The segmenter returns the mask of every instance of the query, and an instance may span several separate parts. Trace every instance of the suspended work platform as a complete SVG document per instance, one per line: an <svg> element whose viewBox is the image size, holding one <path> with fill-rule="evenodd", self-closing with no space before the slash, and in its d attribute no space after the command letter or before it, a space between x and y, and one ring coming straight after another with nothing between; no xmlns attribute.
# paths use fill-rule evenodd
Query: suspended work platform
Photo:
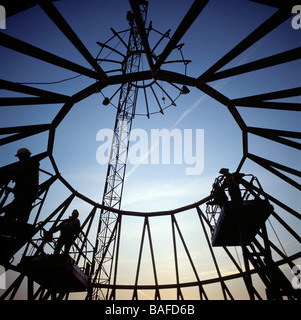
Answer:
<svg viewBox="0 0 301 320"><path fill-rule="evenodd" d="M70 256L62 254L58 255L45 255L38 256L28 256L23 258L19 265L20 269L32 280L51 291L57 293L86 291L89 286L89 278L87 274L76 265L75 261Z"/></svg>
<svg viewBox="0 0 301 320"><path fill-rule="evenodd" d="M212 246L238 246L250 244L254 239L261 229L265 226L265 222L274 211L273 207L265 196L262 188L257 178L251 174L229 173L228 169L223 168L219 172L224 174L215 179L211 193L212 197L212 201L208 202L206 212L211 225L212 241Z"/></svg>
<svg viewBox="0 0 301 320"><path fill-rule="evenodd" d="M276 252L286 258L285 254L278 250L276 251L269 240L266 225L266 220L275 214L273 206L269 203L268 199L257 178L251 174L229 173L228 169L223 168L220 171L223 175L215 179L211 193L211 198L207 205L206 211L208 221L211 227L212 242L212 246L218 247L219 246L241 246L245 270L245 275L244 280L251 300L255 300L256 297L260 297L253 283L252 276L252 266L262 281L265 286L267 299L281 300L285 298L294 300L301 298L300 293L292 288L292 284L273 259L273 253ZM294 262L289 262L290 269L294 266Z"/></svg>
<svg viewBox="0 0 301 320"><path fill-rule="evenodd" d="M241 203L232 202L230 201L222 207L216 226L212 235L212 246L237 246L241 245L241 236L243 235L244 242L247 244L251 242L264 224L273 210L273 206L266 200L255 199L257 200L246 200Z"/></svg>

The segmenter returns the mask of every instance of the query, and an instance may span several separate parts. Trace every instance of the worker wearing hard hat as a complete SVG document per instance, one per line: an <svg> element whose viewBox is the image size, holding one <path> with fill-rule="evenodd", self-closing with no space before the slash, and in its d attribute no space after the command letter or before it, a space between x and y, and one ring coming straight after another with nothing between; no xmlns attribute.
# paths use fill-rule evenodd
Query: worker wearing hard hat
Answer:
<svg viewBox="0 0 301 320"><path fill-rule="evenodd" d="M240 189L239 185L241 177L245 175L244 174L238 173L230 173L228 168L223 168L218 172L225 176L222 186L224 188L228 188L228 191L232 201L237 202L241 202L242 198Z"/></svg>
<svg viewBox="0 0 301 320"><path fill-rule="evenodd" d="M36 199L39 185L39 162L31 157L31 152L26 148L20 148L15 155L19 160L8 174L10 180L16 183L13 189L14 196L14 200L4 209L5 214L5 218L9 221L14 222L27 223L33 203Z"/></svg>
<svg viewBox="0 0 301 320"><path fill-rule="evenodd" d="M61 233L56 245L54 252L54 254L59 254L63 246L64 246L64 254L68 254L71 247L74 242L78 236L80 231L80 222L78 218L79 214L77 209L73 210L72 215L67 219L63 221L57 226L49 230L50 233L56 233L54 232L60 231Z"/></svg>

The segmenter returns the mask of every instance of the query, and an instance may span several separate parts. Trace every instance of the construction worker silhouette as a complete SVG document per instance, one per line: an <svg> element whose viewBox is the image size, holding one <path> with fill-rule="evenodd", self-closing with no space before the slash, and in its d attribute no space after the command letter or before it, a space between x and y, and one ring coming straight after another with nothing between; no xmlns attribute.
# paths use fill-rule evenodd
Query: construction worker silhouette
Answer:
<svg viewBox="0 0 301 320"><path fill-rule="evenodd" d="M68 255L71 247L74 242L78 236L80 232L80 222L78 218L79 214L77 210L73 210L72 215L67 219L61 222L58 226L53 228L48 232L53 233L60 231L61 233L56 245L54 252L54 254L59 254L63 246L64 246L64 254Z"/></svg>
<svg viewBox="0 0 301 320"><path fill-rule="evenodd" d="M218 172L225 176L224 180L222 184L222 188L228 188L228 191L231 198L231 201L236 202L241 202L242 200L241 192L239 186L240 180L243 175L244 177L244 174L238 173L229 173L229 169L225 168L223 168Z"/></svg>
<svg viewBox="0 0 301 320"><path fill-rule="evenodd" d="M228 199L228 198L224 190L224 188L217 183L214 183L213 186L213 190L212 188L211 195L213 196L213 200L208 204L210 204L214 205L215 204L220 206L221 207L225 205L227 203Z"/></svg>
<svg viewBox="0 0 301 320"><path fill-rule="evenodd" d="M32 204L35 200L37 196L39 184L39 162L30 157L31 153L28 149L24 148L20 148L15 156L19 158L19 161L12 169L8 174L8 181L11 180L16 183L13 189L14 196L14 200L4 209L5 215L6 220L13 222L27 223L32 208Z"/></svg>

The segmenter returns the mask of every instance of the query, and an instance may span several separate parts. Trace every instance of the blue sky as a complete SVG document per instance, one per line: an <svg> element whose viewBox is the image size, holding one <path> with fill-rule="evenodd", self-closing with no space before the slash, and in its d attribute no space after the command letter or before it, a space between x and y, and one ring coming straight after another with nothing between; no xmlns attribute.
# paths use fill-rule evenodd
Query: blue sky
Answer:
<svg viewBox="0 0 301 320"><path fill-rule="evenodd" d="M127 171L132 173L126 182L122 208L126 210L155 211L172 209L200 200L210 193L212 183L220 168L227 167L234 172L242 158L242 138L241 131L227 108L195 88L190 88L190 94L178 97L176 107L170 106L163 115L157 113L150 118L137 116L133 122L133 128L143 128L149 135L152 129L175 128L184 133L184 129L204 129L204 169L200 175L191 176L185 175L186 164L175 164L141 165L135 168L129 163ZM110 97L117 88L109 86L100 93L91 96L75 105L56 130L54 157L62 176L77 190L97 202L101 202L107 166L97 163L96 154L100 142L96 140L97 131L104 128L113 129L116 110L111 106L102 105L103 95ZM183 48L184 58L193 61L188 65L187 76L198 77L277 10L273 8L244 0L233 0L227 1L215 0L210 2L181 40L185 44ZM129 27L124 16L130 8L128 1L113 0L109 1L72 1L62 0L54 4L92 54L96 56L100 50L95 41L106 42L112 35L110 27L119 32ZM89 68L88 64L40 8L36 6L7 19L5 33ZM210 85L231 99L301 86L300 59L286 64L210 83ZM0 74L3 79L21 83L57 81L77 75L73 72L42 62L5 48L0 47ZM294 30L288 20L224 67L225 69L287 50L299 47L301 42L301 30ZM0 107L0 127L50 123L61 107L58 103L53 105ZM297 112L246 108L239 108L244 121L250 126L296 131L300 130L300 116ZM152 20L154 29L164 33L171 27L171 36L194 1L168 1L150 0L147 20ZM265 191L298 211L301 204L297 190L247 159L241 171L254 174L258 177ZM298 169L301 161L300 153L293 149L249 135L249 152ZM0 162L1 166L15 161L15 152L20 147L26 146L35 154L46 151L47 134L41 134L2 147ZM33 85L38 88L65 94L72 95L93 83L93 79L82 76L59 84ZM68 196L69 192L65 187L58 185L50 193L48 207L51 211ZM301 223L288 216L280 208L279 213L298 228ZM80 201L76 205L80 206L83 215L88 214L89 206ZM183 228L192 234L193 224L188 221L183 221ZM22 96L1 89L0 97ZM47 170L52 170L49 162L45 159L40 166ZM173 71L183 73L183 65L172 66ZM289 102L300 102L300 97L294 97ZM190 239L193 250L197 250L195 242ZM138 107L144 109L142 99ZM169 70L170 65L162 67Z"/></svg>

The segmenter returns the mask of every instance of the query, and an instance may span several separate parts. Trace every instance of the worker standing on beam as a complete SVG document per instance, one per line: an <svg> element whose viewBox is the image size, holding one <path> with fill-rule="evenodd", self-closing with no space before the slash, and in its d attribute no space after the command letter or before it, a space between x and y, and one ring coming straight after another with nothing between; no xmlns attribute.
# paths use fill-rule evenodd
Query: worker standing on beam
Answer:
<svg viewBox="0 0 301 320"><path fill-rule="evenodd" d="M16 183L13 189L14 196L14 200L3 210L5 214L5 218L8 222L12 222L27 223L29 218L33 203L37 197L38 190L39 186L39 162L30 157L31 153L27 148L22 148L17 151L16 157L19 157L19 162L13 167L11 171L6 174L7 182L11 180Z"/></svg>
<svg viewBox="0 0 301 320"><path fill-rule="evenodd" d="M67 255L69 254L69 251L72 245L78 236L80 232L81 228L80 227L80 222L78 218L79 214L77 209L73 210L72 215L67 219L63 221L56 227L50 229L49 232L50 234L55 232L60 231L61 233L56 245L54 252L54 254L60 254L60 252L63 246L64 246L64 254Z"/></svg>

